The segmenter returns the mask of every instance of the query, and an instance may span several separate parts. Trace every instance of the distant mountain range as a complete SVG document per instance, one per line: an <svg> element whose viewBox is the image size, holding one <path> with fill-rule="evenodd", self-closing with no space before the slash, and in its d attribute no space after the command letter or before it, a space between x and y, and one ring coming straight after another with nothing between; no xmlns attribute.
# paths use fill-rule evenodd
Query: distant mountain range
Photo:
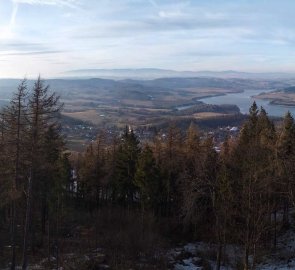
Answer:
<svg viewBox="0 0 295 270"><path fill-rule="evenodd" d="M254 79L295 79L295 73L263 73L258 73L240 72L231 70L225 71L179 71L163 69L149 68L142 68L138 69L84 69L72 70L64 72L61 76L68 78L68 77L77 78L97 78L120 79L148 79L167 78L171 77L178 78L207 77L222 78L231 78Z"/></svg>
<svg viewBox="0 0 295 270"><path fill-rule="evenodd" d="M113 97L120 98L124 97L127 98L132 91L132 96L135 92L154 96L158 93L169 93L167 92L187 89L226 89L229 91L242 91L245 89L283 89L295 85L286 80L249 79L237 78L224 78L199 76L189 77L164 77L146 80L147 79L125 79L121 78L120 80L101 78L86 78L88 77L80 78L76 75L71 78L55 79L45 79L46 83L59 94L70 99L74 95L93 94L105 96L110 94ZM11 93L16 90L18 85L21 81L21 79L0 79L0 97L3 99L8 99L11 97ZM35 80L27 80L28 88L32 88Z"/></svg>

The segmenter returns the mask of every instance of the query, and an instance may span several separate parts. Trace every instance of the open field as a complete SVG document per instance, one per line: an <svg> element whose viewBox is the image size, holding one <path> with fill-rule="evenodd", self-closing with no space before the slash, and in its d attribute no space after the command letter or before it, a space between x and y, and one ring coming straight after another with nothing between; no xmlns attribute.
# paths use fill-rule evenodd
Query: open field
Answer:
<svg viewBox="0 0 295 270"><path fill-rule="evenodd" d="M274 92L266 93L265 94L263 93L257 96L255 96L255 98L269 100L272 104L290 106L295 106L295 93L287 93L283 91L278 91Z"/></svg>
<svg viewBox="0 0 295 270"><path fill-rule="evenodd" d="M195 113L193 116L197 119L215 118L213 117L217 118L216 117L224 116L227 114L212 112L201 112L199 113Z"/></svg>
<svg viewBox="0 0 295 270"><path fill-rule="evenodd" d="M91 109L90 110L71 112L63 112L64 115L86 122L90 122L95 125L101 125L105 120L105 116L103 115L99 115L99 113L97 110Z"/></svg>

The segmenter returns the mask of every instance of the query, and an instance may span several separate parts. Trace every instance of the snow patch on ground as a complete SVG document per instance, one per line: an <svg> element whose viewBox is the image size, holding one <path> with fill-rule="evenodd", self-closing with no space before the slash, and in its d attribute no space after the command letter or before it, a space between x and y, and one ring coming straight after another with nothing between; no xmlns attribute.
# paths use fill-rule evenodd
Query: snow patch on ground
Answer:
<svg viewBox="0 0 295 270"><path fill-rule="evenodd" d="M262 263L259 264L256 269L259 270L276 270L295 269L295 231L294 224L292 224L292 227L287 231L285 233L278 237L277 250L271 254L265 257Z"/></svg>
<svg viewBox="0 0 295 270"><path fill-rule="evenodd" d="M203 270L203 267L199 266L196 266L195 262L201 259L197 257L194 257L192 258L182 260L182 263L178 263L174 266L174 270Z"/></svg>
<svg viewBox="0 0 295 270"><path fill-rule="evenodd" d="M215 269L216 265L216 258L215 260L217 246L213 244L202 242L195 242L186 244L173 249L169 253L169 260L173 270L203 270L205 264L210 265L211 269ZM256 265L256 270L286 270L295 269L295 219L294 221L295 208L290 213L290 218L291 224L288 230L278 235L276 251L267 255L262 258L262 262ZM225 250L226 258L226 265L222 265L221 270L233 270L237 268L237 264L242 261L243 249L236 245L227 245ZM281 218L278 214L277 220ZM250 255L250 261L252 259Z"/></svg>
<svg viewBox="0 0 295 270"><path fill-rule="evenodd" d="M215 269L216 265L216 261L214 260L215 256L216 245L208 243L202 242L196 242L194 243L189 243L183 246L175 248L170 251L168 255L169 260L173 270L201 270L205 269L204 265L211 266L211 269ZM230 254L231 260L230 258L231 262L236 263L236 248L233 246L229 246L227 251L228 257ZM221 270L231 270L236 269L228 265L221 266Z"/></svg>

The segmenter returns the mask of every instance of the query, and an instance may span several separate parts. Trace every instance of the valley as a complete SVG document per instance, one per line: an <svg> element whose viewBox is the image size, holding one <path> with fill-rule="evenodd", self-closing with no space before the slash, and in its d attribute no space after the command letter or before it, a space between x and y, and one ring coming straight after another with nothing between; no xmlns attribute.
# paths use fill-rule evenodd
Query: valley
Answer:
<svg viewBox="0 0 295 270"><path fill-rule="evenodd" d="M147 139L154 135L155 130L164 130L173 123L184 129L188 128L190 123L194 123L203 129L208 130L216 129L221 126L229 126L240 125L245 118L241 113L247 113L238 100L230 97L243 96L252 93L270 92L274 89L284 88L290 86L288 81L281 80L222 78L196 77L198 78L163 78L148 80L138 80L126 79L122 80L102 79L51 79L44 81L49 85L51 90L60 95L60 101L64 104L62 112L63 130L68 139L68 148L80 151L90 142L94 140L100 130L105 130L110 133L118 133L127 125L131 126L140 132L144 132ZM2 106L8 103L8 98L11 93L16 90L20 80L1 79L0 84L0 90ZM33 87L33 82L28 79L28 88ZM247 110L250 104L248 101L244 106Z"/></svg>

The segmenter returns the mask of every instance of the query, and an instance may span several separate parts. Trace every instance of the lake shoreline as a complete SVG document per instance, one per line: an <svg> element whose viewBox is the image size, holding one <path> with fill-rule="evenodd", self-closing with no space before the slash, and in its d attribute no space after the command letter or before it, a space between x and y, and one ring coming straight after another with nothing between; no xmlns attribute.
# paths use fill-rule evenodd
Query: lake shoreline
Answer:
<svg viewBox="0 0 295 270"><path fill-rule="evenodd" d="M265 109L269 116L283 117L288 110L295 116L295 103L285 102L279 99L275 100L270 98L265 96L273 92L273 88L266 92L265 89L257 89L255 90L245 90L242 92L236 93L232 93L224 94L213 97L202 98L198 100L208 104L218 105L225 104L232 104L238 106L242 114L247 114L250 107L253 103L255 101L260 109L261 106ZM262 95L265 95L263 98Z"/></svg>
<svg viewBox="0 0 295 270"><path fill-rule="evenodd" d="M279 98L265 97L258 95L251 97L254 98L262 100L265 100L269 102L269 104L274 105L280 106L295 107L295 101L291 100L281 99Z"/></svg>

